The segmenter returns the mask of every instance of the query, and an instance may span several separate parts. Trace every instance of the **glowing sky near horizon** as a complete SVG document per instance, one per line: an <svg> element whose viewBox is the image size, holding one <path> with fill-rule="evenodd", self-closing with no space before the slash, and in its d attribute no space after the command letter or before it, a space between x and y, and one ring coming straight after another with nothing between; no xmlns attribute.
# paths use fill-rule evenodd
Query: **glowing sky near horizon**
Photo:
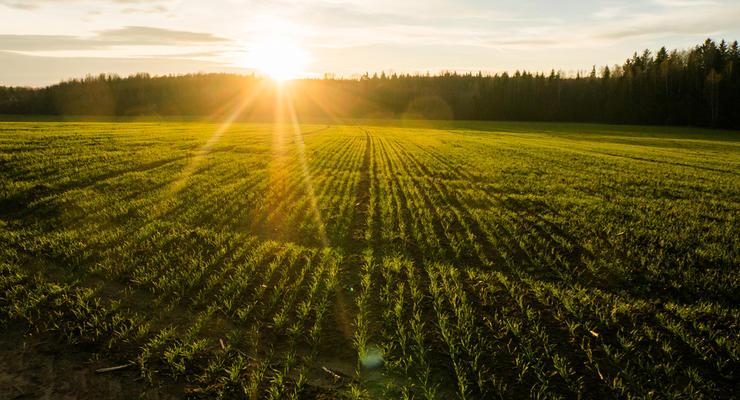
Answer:
<svg viewBox="0 0 740 400"><path fill-rule="evenodd" d="M42 85L88 74L113 73L124 75L139 72L158 74L197 72L250 72L281 61L264 62L265 47L278 42L301 58L301 76L320 76L326 72L348 77L370 72L433 73L446 70L495 72L510 71L589 70L594 65L621 63L637 49L683 48L700 43L706 38L740 40L740 2L735 0L547 1L411 0L407 1L317 0L211 0L207 2L183 0L0 0L0 85Z"/></svg>

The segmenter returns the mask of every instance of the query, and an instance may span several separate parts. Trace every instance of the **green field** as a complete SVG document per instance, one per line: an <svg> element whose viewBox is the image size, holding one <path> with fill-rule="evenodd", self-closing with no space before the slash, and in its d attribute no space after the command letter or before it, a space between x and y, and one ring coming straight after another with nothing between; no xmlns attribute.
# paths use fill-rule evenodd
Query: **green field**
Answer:
<svg viewBox="0 0 740 400"><path fill-rule="evenodd" d="M400 123L300 126L240 123L225 127L208 123L1 122L0 127L0 324L7 342L12 335L51 342L62 351L83 351L92 359L85 369L135 364L104 376L182 396L242 398L603 398L731 398L736 395L740 355L740 133L694 129L522 123ZM0 385L10 386L7 368L0 376Z"/></svg>

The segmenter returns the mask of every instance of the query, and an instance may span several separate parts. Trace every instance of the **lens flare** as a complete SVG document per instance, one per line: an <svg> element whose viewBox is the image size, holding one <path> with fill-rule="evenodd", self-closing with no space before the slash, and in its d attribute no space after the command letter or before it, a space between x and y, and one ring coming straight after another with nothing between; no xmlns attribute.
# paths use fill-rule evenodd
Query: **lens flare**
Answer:
<svg viewBox="0 0 740 400"><path fill-rule="evenodd" d="M383 364L383 353L381 349L375 346L369 346L365 350L361 357L360 361L363 368L368 369L375 369L379 367Z"/></svg>

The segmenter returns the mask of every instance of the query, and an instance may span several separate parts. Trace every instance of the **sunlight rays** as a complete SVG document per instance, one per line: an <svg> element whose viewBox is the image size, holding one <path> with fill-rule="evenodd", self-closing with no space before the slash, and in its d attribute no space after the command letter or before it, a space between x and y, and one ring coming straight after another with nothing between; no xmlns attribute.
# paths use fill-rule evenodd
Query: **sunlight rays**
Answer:
<svg viewBox="0 0 740 400"><path fill-rule="evenodd" d="M280 131L284 125L284 118L286 114L293 134L293 142L295 146L301 170L303 183L307 194L309 203L314 220L317 225L319 238L324 248L330 245L326 232L325 226L319 209L318 202L305 154L305 146L298 119L293 103L293 99L287 87L282 86L278 88L278 94L277 98L280 103L279 109L283 114L281 117L282 122Z"/></svg>
<svg viewBox="0 0 740 400"><path fill-rule="evenodd" d="M290 88L281 86L278 91L279 110L286 111L293 134L293 142L296 148L298 159L300 165L303 181L314 221L318 227L318 235L324 248L331 246L326 233L326 227L322 218L316 193L312 180L305 153L305 145L298 118L294 105L294 101ZM352 300L347 297L344 288L340 285L336 285L333 292L336 300L334 304L334 308L336 316L336 321L340 332L349 343L354 336L352 321L349 310Z"/></svg>
<svg viewBox="0 0 740 400"><path fill-rule="evenodd" d="M314 90L306 90L302 87L299 94L309 100L315 105L329 118L331 122L337 124L341 124L341 120L335 111L327 103L321 96L315 94Z"/></svg>
<svg viewBox="0 0 740 400"><path fill-rule="evenodd" d="M321 215L318 196L305 152L305 145L290 85L276 84L269 89L274 90L275 100L273 111L272 163L269 169L269 184L278 195L283 195L292 189L287 187L287 171L293 166L289 164L296 162L300 177L299 183L305 191L308 204L308 211L315 224L317 238L323 247L331 246L326 230L326 226ZM179 193L184 190L191 177L197 174L209 153L217 151L216 147L223 137L237 120L257 101L270 85L269 81L263 81L258 87L239 101L225 119L203 144L193 151L187 163L168 186L158 207L154 209L152 218L160 217L173 207ZM284 226L290 222L279 218L267 227L272 230L270 234L280 236L283 231L290 227Z"/></svg>
<svg viewBox="0 0 740 400"><path fill-rule="evenodd" d="M245 110L257 100L265 88L264 83L260 83L248 96L244 96L204 144L196 149L194 155L189 158L189 162L180 172L175 180L171 182L166 192L166 198L163 199L160 206L156 208L154 213L153 218L159 217L167 211L167 206L177 195L184 187L189 178L193 175L201 164L205 156L209 154L215 146L236 120L240 117Z"/></svg>

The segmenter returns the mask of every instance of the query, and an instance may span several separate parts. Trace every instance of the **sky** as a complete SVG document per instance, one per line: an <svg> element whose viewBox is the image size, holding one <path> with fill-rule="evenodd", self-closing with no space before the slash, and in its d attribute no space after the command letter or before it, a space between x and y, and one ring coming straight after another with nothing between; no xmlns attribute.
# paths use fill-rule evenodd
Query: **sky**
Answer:
<svg viewBox="0 0 740 400"><path fill-rule="evenodd" d="M705 38L740 40L740 0L619 0L595 1L431 0L207 0L0 0L0 85L40 86L89 74L112 73L123 75L144 72L158 75L203 72L269 73L282 65L287 75L319 77L326 73L353 78L365 72L432 73L448 71L496 73L506 71L590 71L592 66L620 64L636 51L665 47L682 49L701 43Z"/></svg>

